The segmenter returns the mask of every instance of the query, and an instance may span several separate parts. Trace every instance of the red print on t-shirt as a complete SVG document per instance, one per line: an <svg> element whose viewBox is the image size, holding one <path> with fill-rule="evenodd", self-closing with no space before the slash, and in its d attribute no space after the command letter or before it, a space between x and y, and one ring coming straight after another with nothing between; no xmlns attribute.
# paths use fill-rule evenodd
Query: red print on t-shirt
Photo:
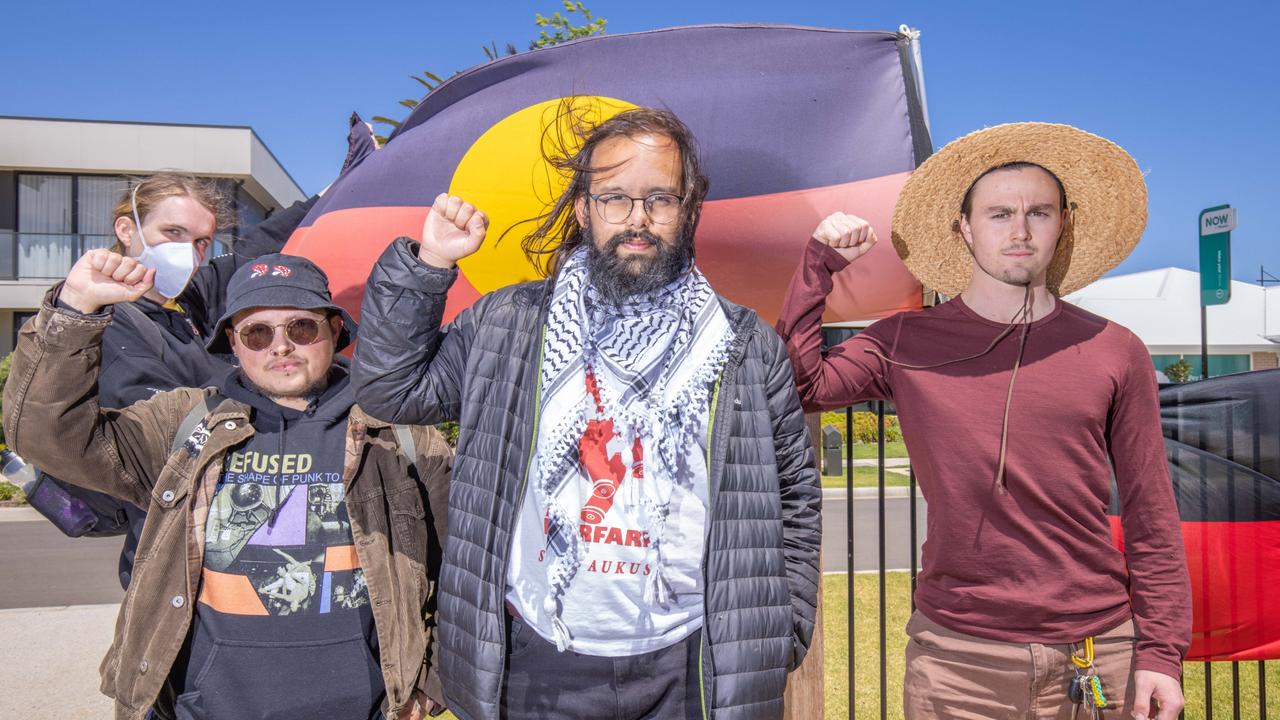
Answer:
<svg viewBox="0 0 1280 720"><path fill-rule="evenodd" d="M593 483L592 494L581 510L580 517L582 522L593 525L601 523L611 507L615 496L626 475L626 466L619 453L609 454L608 444L618 436L613 418L594 418L589 420L579 444L579 460ZM586 387L595 404L597 415L603 415L604 411L596 378L592 371L586 373ZM642 446L637 437L633 446L633 459L632 476L637 482L643 478Z"/></svg>

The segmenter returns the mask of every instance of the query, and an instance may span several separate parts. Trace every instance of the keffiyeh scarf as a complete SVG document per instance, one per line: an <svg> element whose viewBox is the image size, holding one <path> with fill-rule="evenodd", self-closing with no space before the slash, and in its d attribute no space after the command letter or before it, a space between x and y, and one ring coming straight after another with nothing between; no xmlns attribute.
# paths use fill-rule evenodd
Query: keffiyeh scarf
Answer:
<svg viewBox="0 0 1280 720"><path fill-rule="evenodd" d="M694 266L661 289L631 297L618 306L607 301L591 286L585 248L574 252L558 275L546 324L540 373L541 402L531 483L546 523L548 595L543 601L558 649L568 649L573 637L561 618L562 598L578 571L587 549L579 534L585 492L577 448L589 421L598 410L587 388L587 375L593 374L604 414L612 418L621 437L634 438L645 448L643 477L623 483L623 496L643 509L649 542L647 554L653 570L645 579L644 602L666 607L671 598L670 584L663 578L663 532L673 484L689 486L708 469L688 467L708 417L712 389L726 358L733 330L706 278Z"/></svg>

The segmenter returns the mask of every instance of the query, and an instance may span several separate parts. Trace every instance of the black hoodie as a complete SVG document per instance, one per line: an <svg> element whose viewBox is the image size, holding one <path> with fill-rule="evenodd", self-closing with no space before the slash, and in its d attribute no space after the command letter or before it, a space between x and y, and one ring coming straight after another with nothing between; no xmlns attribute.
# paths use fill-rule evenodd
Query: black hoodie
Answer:
<svg viewBox="0 0 1280 720"><path fill-rule="evenodd" d="M245 385L239 371L234 371L219 385L223 395L251 406L254 434L242 445L228 451L206 524L204 565L192 629L169 679L178 696L175 710L178 719L333 717L357 719L377 717L384 690L368 593L355 551L342 481L346 426L354 398L345 368L335 365L326 391L303 411L282 407Z"/></svg>

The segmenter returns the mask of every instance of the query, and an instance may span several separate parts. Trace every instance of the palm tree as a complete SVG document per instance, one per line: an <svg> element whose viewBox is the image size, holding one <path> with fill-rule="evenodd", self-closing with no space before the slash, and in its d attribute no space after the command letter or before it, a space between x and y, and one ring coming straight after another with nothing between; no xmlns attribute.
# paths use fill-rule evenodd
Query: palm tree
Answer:
<svg viewBox="0 0 1280 720"><path fill-rule="evenodd" d="M586 37L604 34L607 22L604 18L596 18L583 2L563 0L564 16L559 10L549 17L536 13L534 22L539 29L539 36L529 43L528 50L535 50ZM425 69L420 75L409 75L410 79L420 84L426 91L423 97L436 89L443 81L439 76ZM500 54L495 42L487 46L480 46L489 63L502 56L516 55L518 51L514 44L508 43ZM374 123L387 126L394 130L400 127L402 121L382 115L376 115L371 118ZM400 105L412 111L422 99L406 98L399 101ZM388 142L389 136L374 135L380 146ZM580 24L574 25L575 14L581 16Z"/></svg>

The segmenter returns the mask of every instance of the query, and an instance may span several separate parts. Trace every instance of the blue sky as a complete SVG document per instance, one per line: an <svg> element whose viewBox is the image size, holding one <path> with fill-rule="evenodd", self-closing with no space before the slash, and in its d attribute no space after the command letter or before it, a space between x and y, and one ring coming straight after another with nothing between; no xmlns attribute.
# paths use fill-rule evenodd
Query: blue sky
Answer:
<svg viewBox="0 0 1280 720"><path fill-rule="evenodd" d="M754 21L864 29L893 29L904 23L921 29L926 87L935 146L983 126L1018 120L1066 122L1113 139L1131 152L1148 175L1152 214L1144 240L1117 273L1171 266L1197 268L1197 212L1227 202L1238 208L1239 227L1233 235L1233 274L1237 279L1255 281L1261 264L1280 277L1280 199L1275 178L1280 162L1280 42L1270 36L1280 19L1275 3L1201 3L787 2L594 1L587 4L616 33L687 24ZM398 99L419 94L408 74L427 69L444 76L484 60L481 44L512 42L522 49L536 34L533 13L559 10L559 1L334 3L328 2L106 3L46 1L5 3L0 51L0 114L252 126L307 193L326 185L342 161L347 114L403 116Z"/></svg>

